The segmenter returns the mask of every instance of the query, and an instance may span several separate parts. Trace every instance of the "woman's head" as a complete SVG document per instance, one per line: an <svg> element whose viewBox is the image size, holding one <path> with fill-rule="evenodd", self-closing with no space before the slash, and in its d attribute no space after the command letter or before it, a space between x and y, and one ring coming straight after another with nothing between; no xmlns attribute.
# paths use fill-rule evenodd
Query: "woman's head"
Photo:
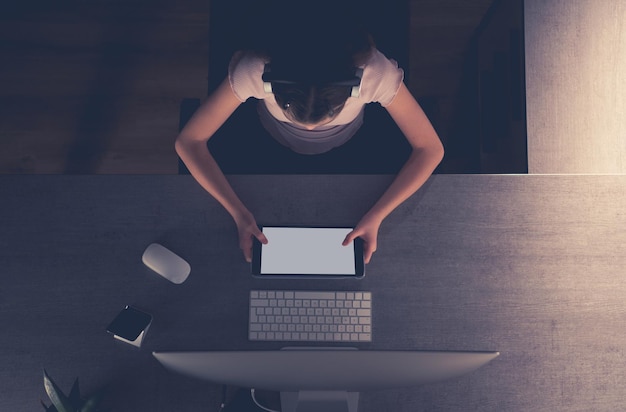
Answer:
<svg viewBox="0 0 626 412"><path fill-rule="evenodd" d="M318 125L327 123L332 120L340 113L344 106L346 101L350 95L350 88L346 86L302 85L291 85L275 84L273 87L273 92L277 103L282 109L286 117L292 121L304 125Z"/></svg>
<svg viewBox="0 0 626 412"><path fill-rule="evenodd" d="M321 7L318 2L314 2L317 6L309 9L303 8L301 2L291 2L300 5L295 10L286 6L276 13L266 35L261 51L270 62L272 76L287 82L272 82L272 91L276 100L289 120L305 125L323 124L331 120L340 113L351 94L352 86L340 86L333 84L354 77L356 69L366 61L374 47L374 43L364 27L360 25L358 20L348 15L349 10L340 7L330 8Z"/></svg>

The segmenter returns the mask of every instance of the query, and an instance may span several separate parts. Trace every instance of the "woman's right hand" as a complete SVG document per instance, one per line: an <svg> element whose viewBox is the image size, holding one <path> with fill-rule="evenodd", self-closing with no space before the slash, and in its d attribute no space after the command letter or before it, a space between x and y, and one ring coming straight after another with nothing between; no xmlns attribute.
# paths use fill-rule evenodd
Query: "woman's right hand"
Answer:
<svg viewBox="0 0 626 412"><path fill-rule="evenodd" d="M251 263L252 257L252 253L253 237L259 240L263 244L267 244L268 240L258 226L253 216L251 215L245 217L234 219L237 226L239 239L239 245L243 252L246 261Z"/></svg>

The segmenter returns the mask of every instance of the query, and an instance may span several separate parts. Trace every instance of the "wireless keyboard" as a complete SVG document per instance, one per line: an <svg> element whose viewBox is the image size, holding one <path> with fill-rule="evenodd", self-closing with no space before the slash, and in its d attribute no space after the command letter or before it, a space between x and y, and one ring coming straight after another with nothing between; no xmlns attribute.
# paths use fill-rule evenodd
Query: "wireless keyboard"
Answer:
<svg viewBox="0 0 626 412"><path fill-rule="evenodd" d="M371 292L355 291L323 291L269 290L251 290L250 298L249 339L255 341L312 341L335 342L371 342L371 317L372 299Z"/></svg>

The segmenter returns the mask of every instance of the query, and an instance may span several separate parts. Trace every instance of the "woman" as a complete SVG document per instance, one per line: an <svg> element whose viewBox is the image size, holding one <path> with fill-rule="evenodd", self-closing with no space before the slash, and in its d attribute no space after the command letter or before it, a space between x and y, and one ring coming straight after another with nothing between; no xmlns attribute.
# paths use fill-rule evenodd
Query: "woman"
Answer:
<svg viewBox="0 0 626 412"><path fill-rule="evenodd" d="M382 221L399 205L420 188L443 158L443 147L435 131L419 105L403 83L403 70L376 49L371 37L337 10L331 15L316 12L319 8L305 12L299 3L297 14L299 18L284 18L266 30L263 43L251 50L236 52L230 64L228 76L204 102L177 137L175 145L176 151L196 180L230 213L238 229L240 247L246 260L250 261L253 236L263 243L269 241L258 228L254 217L234 192L207 147L207 141L241 104L251 97L259 99L258 110L262 124L277 141L297 152L312 155L330 150L348 141L362 124L364 104L378 102L385 108L403 133L412 149L410 156L388 189L345 238L343 244L347 245L358 236L364 241L364 261L368 264L377 247L377 234Z"/></svg>

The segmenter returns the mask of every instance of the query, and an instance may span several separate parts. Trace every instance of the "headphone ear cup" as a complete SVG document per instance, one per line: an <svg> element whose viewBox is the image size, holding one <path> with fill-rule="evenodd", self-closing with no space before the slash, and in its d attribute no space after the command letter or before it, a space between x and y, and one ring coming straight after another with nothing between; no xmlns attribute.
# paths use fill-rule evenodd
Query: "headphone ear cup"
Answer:
<svg viewBox="0 0 626 412"><path fill-rule="evenodd" d="M273 92L272 85L271 81L266 81L265 77L271 72L271 67L269 63L266 63L264 67L264 71L262 77L263 83L263 87L266 94L272 94Z"/></svg>
<svg viewBox="0 0 626 412"><path fill-rule="evenodd" d="M357 86L353 86L351 90L351 97L355 97L356 98L360 96L360 91L363 73L365 71L361 68L357 68L355 72L355 78L356 76L359 80L359 84Z"/></svg>

